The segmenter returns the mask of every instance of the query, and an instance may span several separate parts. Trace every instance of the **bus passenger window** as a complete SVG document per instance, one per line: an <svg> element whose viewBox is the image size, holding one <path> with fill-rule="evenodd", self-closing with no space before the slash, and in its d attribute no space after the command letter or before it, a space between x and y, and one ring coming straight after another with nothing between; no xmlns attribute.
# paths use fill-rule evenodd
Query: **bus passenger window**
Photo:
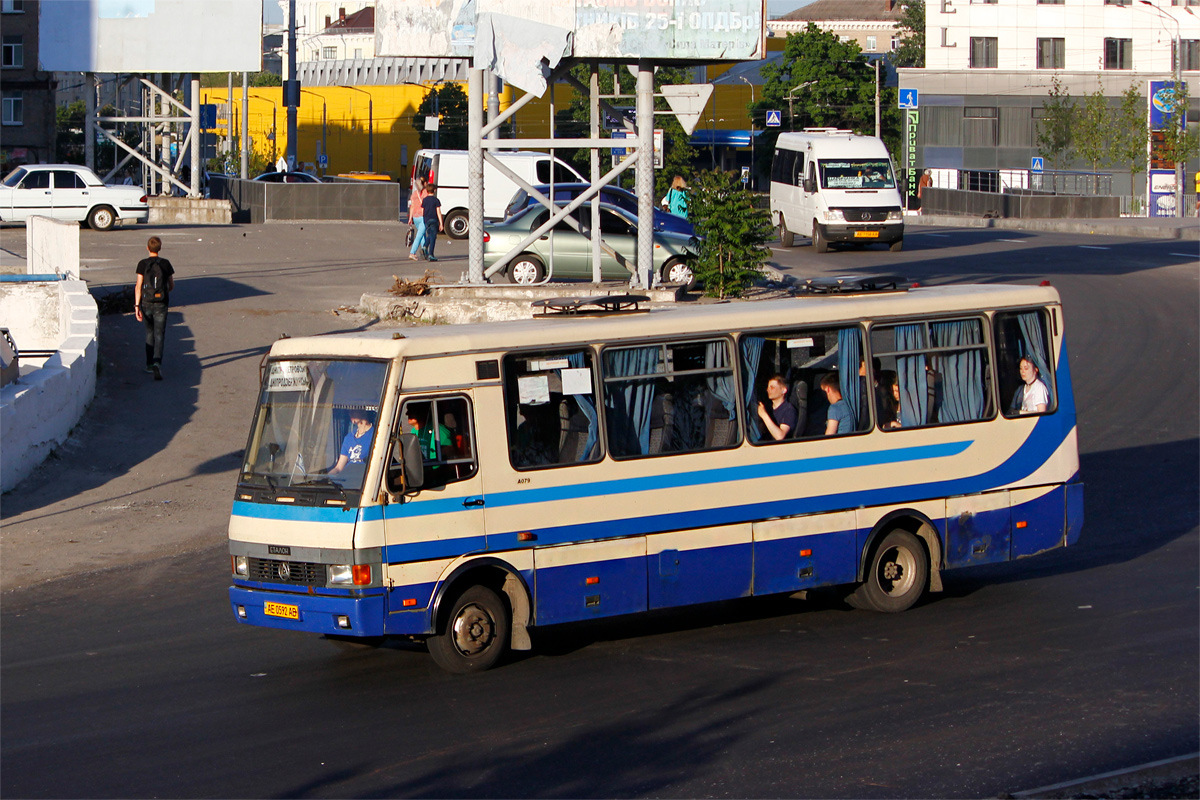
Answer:
<svg viewBox="0 0 1200 800"><path fill-rule="evenodd" d="M999 397L1003 414L1007 417L1053 412L1056 407L1054 372L1049 365L1048 336L1046 312L1040 309L1020 312L998 312L994 319Z"/></svg>
<svg viewBox="0 0 1200 800"><path fill-rule="evenodd" d="M602 457L594 385L593 356L586 350L510 354L504 358L504 387L510 461L516 469L528 469L598 461Z"/></svg>
<svg viewBox="0 0 1200 800"><path fill-rule="evenodd" d="M748 436L753 444L771 444L776 442L823 436L831 431L843 434L867 430L870 426L866 392L867 378L862 368L863 338L859 327L829 329L793 329L743 335L739 341L746 384L743 389L748 418ZM784 437L777 439L772 428L794 417L795 423ZM781 382L784 391L781 399L772 384ZM775 425L767 425L764 415ZM830 428L831 415L836 425Z"/></svg>
<svg viewBox="0 0 1200 800"><path fill-rule="evenodd" d="M403 407L398 432L416 435L424 466L424 483L418 488L429 489L458 481L475 475L477 467L475 458L469 401L460 395L423 400L407 401Z"/></svg>
<svg viewBox="0 0 1200 800"><path fill-rule="evenodd" d="M871 334L872 352L874 356L876 418L881 429L890 430L976 421L991 418L994 414L988 354L982 323L979 319L918 321L897 325L873 327Z"/></svg>
<svg viewBox="0 0 1200 800"><path fill-rule="evenodd" d="M741 438L737 414L737 395L728 342L723 340L677 343L606 349L603 354L606 420L609 444L614 457L636 457L668 453L692 452L738 446Z"/></svg>

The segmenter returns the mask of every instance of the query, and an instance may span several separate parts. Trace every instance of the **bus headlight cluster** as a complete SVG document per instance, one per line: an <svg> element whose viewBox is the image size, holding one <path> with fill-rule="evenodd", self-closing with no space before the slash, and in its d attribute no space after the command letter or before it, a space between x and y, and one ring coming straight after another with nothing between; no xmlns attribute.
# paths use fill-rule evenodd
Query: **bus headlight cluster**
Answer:
<svg viewBox="0 0 1200 800"><path fill-rule="evenodd" d="M371 581L371 565L357 565L335 564L328 567L329 583L341 585L369 585Z"/></svg>
<svg viewBox="0 0 1200 800"><path fill-rule="evenodd" d="M894 209L889 211L887 215L887 221L899 221L903 219L903 214L902 210L898 209Z"/></svg>
<svg viewBox="0 0 1200 800"><path fill-rule="evenodd" d="M248 560L247 556L232 556L232 570L234 574L241 576L248 576Z"/></svg>
<svg viewBox="0 0 1200 800"><path fill-rule="evenodd" d="M827 222L840 222L845 221L844 215L841 209L827 209L822 212L824 220Z"/></svg>

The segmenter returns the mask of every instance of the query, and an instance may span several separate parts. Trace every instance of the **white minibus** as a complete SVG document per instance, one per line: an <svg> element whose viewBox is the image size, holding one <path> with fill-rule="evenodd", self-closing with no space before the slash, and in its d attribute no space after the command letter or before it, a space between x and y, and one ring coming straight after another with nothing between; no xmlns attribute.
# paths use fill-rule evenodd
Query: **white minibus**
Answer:
<svg viewBox="0 0 1200 800"><path fill-rule="evenodd" d="M791 247L795 235L810 236L816 252L826 253L831 243L887 243L893 252L902 250L904 230L902 201L891 159L882 141L876 137L855 135L850 131L821 128L779 134L772 163L770 187L770 211L784 247Z"/></svg>

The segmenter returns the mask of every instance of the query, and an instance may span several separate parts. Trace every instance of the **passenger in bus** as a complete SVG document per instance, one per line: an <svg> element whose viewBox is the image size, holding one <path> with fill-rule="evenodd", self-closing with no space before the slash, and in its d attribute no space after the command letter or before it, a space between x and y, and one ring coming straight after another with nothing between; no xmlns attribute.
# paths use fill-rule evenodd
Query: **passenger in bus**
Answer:
<svg viewBox="0 0 1200 800"><path fill-rule="evenodd" d="M877 406L879 414L879 424L882 429L897 429L902 427L900 417L900 393L898 375L894 370L886 370L881 373L880 378L881 385L877 394Z"/></svg>
<svg viewBox="0 0 1200 800"><path fill-rule="evenodd" d="M1040 371L1029 357L1021 357L1019 364L1019 373L1023 384L1018 389L1018 394L1020 398L1020 414L1044 413L1047 409L1049 402L1048 390L1045 384L1040 378ZM1017 404L1014 397L1014 406Z"/></svg>
<svg viewBox="0 0 1200 800"><path fill-rule="evenodd" d="M422 457L426 461L444 461L452 456L453 439L449 430L445 425L437 424L437 441L435 442L433 427L428 424L428 408L412 404L408 406L407 417L411 432L416 434Z"/></svg>
<svg viewBox="0 0 1200 800"><path fill-rule="evenodd" d="M798 415L797 408L787 401L787 385L782 375L775 374L767 383L766 391L768 399L772 404L769 410L761 400L757 405L757 413L766 430L774 440L779 441L786 439L796 426Z"/></svg>
<svg viewBox="0 0 1200 800"><path fill-rule="evenodd" d="M350 465L357 465L359 470L365 469L363 465L369 451L374 432L374 415L372 411L354 409L349 412L350 422L350 428L343 440L337 461L333 467L329 469L328 474L335 475L343 472Z"/></svg>
<svg viewBox="0 0 1200 800"><path fill-rule="evenodd" d="M825 436L852 433L855 425L852 411L841 394L838 372L829 372L821 380L821 388L824 392L829 403L825 432Z"/></svg>

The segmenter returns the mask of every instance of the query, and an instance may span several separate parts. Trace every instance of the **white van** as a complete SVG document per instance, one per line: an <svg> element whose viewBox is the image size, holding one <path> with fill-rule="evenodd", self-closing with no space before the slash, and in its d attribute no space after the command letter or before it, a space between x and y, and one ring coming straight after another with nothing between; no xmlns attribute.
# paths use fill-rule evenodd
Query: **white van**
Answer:
<svg viewBox="0 0 1200 800"><path fill-rule="evenodd" d="M437 197L441 200L445 231L451 238L460 239L467 237L468 225L468 153L464 150L446 150L422 149L414 156L413 179L420 177L437 186ZM578 172L565 162L546 153L531 151L511 151L492 154L504 165L532 185L556 183L585 182ZM519 186L485 160L484 165L484 218L491 220L503 219L506 207Z"/></svg>
<svg viewBox="0 0 1200 800"><path fill-rule="evenodd" d="M820 128L779 134L771 169L770 208L773 224L777 226L783 246L791 247L795 235L810 236L817 253L827 253L830 242L871 243L888 243L893 253L902 250L904 229L902 200L890 157L882 141L876 137L855 135L850 131Z"/></svg>

